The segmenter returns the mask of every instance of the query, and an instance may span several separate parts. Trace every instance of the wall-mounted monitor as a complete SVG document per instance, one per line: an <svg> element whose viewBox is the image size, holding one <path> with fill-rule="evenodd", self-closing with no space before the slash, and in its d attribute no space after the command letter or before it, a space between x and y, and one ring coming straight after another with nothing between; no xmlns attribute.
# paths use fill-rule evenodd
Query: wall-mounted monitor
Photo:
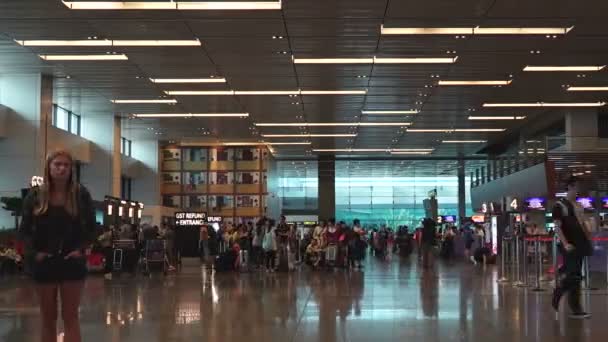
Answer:
<svg viewBox="0 0 608 342"><path fill-rule="evenodd" d="M582 206L585 211L594 211L595 209L595 199L592 197L577 197L576 201Z"/></svg>
<svg viewBox="0 0 608 342"><path fill-rule="evenodd" d="M454 215L443 215L441 216L440 217L440 223L455 223L456 221L456 216Z"/></svg>
<svg viewBox="0 0 608 342"><path fill-rule="evenodd" d="M524 206L525 210L530 211L542 211L546 210L546 199L542 197L530 197L532 198L527 198L524 202Z"/></svg>

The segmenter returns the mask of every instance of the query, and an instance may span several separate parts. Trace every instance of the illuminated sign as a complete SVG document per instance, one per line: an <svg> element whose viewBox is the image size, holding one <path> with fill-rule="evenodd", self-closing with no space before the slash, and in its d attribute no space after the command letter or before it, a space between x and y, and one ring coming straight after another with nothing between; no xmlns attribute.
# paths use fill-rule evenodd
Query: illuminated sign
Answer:
<svg viewBox="0 0 608 342"><path fill-rule="evenodd" d="M471 218L472 221L476 223L484 223L485 221L485 216L483 215L473 215Z"/></svg>
<svg viewBox="0 0 608 342"><path fill-rule="evenodd" d="M482 203L481 212L485 214L486 213L488 212L488 207L487 203L483 202L485 203Z"/></svg>
<svg viewBox="0 0 608 342"><path fill-rule="evenodd" d="M526 199L525 203L525 208L528 210L537 211L541 211L546 209L545 206L545 198L537 197L532 197L534 198L530 198Z"/></svg>
<svg viewBox="0 0 608 342"><path fill-rule="evenodd" d="M454 215L443 215L438 218L438 223L452 223L456 222L456 216Z"/></svg>
<svg viewBox="0 0 608 342"><path fill-rule="evenodd" d="M210 223L221 223L223 220L224 219L220 216L211 216L207 217L207 222Z"/></svg>
<svg viewBox="0 0 608 342"><path fill-rule="evenodd" d="M41 186L43 183L43 177L37 176L33 176L31 179L31 183L30 183L32 187L39 186Z"/></svg>
<svg viewBox="0 0 608 342"><path fill-rule="evenodd" d="M595 210L594 203L594 198L590 197L577 197L576 201L586 210L591 211Z"/></svg>
<svg viewBox="0 0 608 342"><path fill-rule="evenodd" d="M207 220L206 213L202 212L179 212L175 214L175 221L176 226L201 226L207 223L206 218Z"/></svg>
<svg viewBox="0 0 608 342"><path fill-rule="evenodd" d="M515 212L519 211L520 207L520 201L516 198L511 197L507 197L507 211Z"/></svg>
<svg viewBox="0 0 608 342"><path fill-rule="evenodd" d="M606 198L602 198L602 206L604 209L608 209L608 197L604 197Z"/></svg>

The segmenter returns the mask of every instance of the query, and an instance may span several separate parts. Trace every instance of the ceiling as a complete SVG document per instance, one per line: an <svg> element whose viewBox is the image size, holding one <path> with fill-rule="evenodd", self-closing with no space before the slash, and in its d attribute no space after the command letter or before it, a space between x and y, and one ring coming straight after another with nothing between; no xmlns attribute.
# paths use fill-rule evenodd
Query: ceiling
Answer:
<svg viewBox="0 0 608 342"><path fill-rule="evenodd" d="M195 139L199 141L311 141L313 145L275 146L275 155L282 157L314 156L312 149L342 149L435 148L431 156L453 157L459 154L474 155L484 144L442 144L441 140L498 140L503 136L526 127L528 121L557 116L564 111L542 109L522 110L481 108L484 102L600 101L606 98L598 92L574 93L564 91L563 84L608 86L607 72L588 73L522 72L525 65L608 65L608 27L605 23L608 2L601 0L572 1L558 0L428 0L423 2L390 0L283 0L283 10L247 11L78 11L68 9L58 0L0 1L0 74L42 72L56 76L54 102L84 116L118 114L125 117L123 128L125 135L134 139L155 138L164 140ZM468 36L462 40L449 35L380 36L380 25L392 27L575 27L567 35L551 38L540 36ZM312 90L367 89L367 95L242 96L177 96L177 105L111 104L110 99L155 99L164 95L163 90L228 90ZM92 36L109 39L200 39L202 47L22 47L12 40L45 39L85 39ZM413 128L507 128L506 133L412 133L398 127L311 127L303 131L297 127L255 127L254 123L303 122L370 122L374 121L411 122ZM310 65L294 64L291 58L422 57L444 57L458 55L455 64L430 64ZM39 53L70 54L115 52L127 54L129 61L46 62L37 57ZM250 118L126 119L131 113L203 113L207 112L248 112ZM439 87L437 80L502 80L513 79L511 85L500 87ZM227 84L154 84L147 78L197 78L210 76L226 77ZM259 134L294 134L301 133L357 133L355 138L264 138ZM410 116L369 116L361 114L361 110L394 110L417 108L421 113ZM525 121L469 121L467 116L472 115L526 115ZM366 152L370 156L391 156L384 152Z"/></svg>

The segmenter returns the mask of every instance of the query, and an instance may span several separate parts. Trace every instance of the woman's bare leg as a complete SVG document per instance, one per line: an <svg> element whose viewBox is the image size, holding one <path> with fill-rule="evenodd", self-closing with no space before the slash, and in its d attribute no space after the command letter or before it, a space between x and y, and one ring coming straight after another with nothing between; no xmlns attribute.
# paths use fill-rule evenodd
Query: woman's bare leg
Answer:
<svg viewBox="0 0 608 342"><path fill-rule="evenodd" d="M58 284L40 284L36 286L38 294L42 325L40 334L41 338L41 342L57 342L57 302Z"/></svg>
<svg viewBox="0 0 608 342"><path fill-rule="evenodd" d="M60 285L60 291L62 307L62 318L64 323L65 333L64 342L81 342L81 336L79 318L79 309L84 282L82 281L71 281L69 282L65 282Z"/></svg>

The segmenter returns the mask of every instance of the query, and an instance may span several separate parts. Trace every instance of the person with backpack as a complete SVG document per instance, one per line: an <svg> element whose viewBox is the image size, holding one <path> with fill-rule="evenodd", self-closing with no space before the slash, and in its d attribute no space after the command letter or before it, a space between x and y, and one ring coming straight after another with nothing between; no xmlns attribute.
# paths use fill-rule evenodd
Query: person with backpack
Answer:
<svg viewBox="0 0 608 342"><path fill-rule="evenodd" d="M552 216L555 224L555 228L560 243L559 248L563 257L565 277L563 277L553 292L552 303L553 308L558 312L560 302L563 295L567 294L569 306L572 311L570 318L583 319L592 316L584 311L580 301L582 276L581 271L584 258L593 255L593 250L590 229L586 225L583 215L584 208L576 200L579 185L577 177L571 177L566 181L567 193L566 197L558 200L553 209Z"/></svg>

